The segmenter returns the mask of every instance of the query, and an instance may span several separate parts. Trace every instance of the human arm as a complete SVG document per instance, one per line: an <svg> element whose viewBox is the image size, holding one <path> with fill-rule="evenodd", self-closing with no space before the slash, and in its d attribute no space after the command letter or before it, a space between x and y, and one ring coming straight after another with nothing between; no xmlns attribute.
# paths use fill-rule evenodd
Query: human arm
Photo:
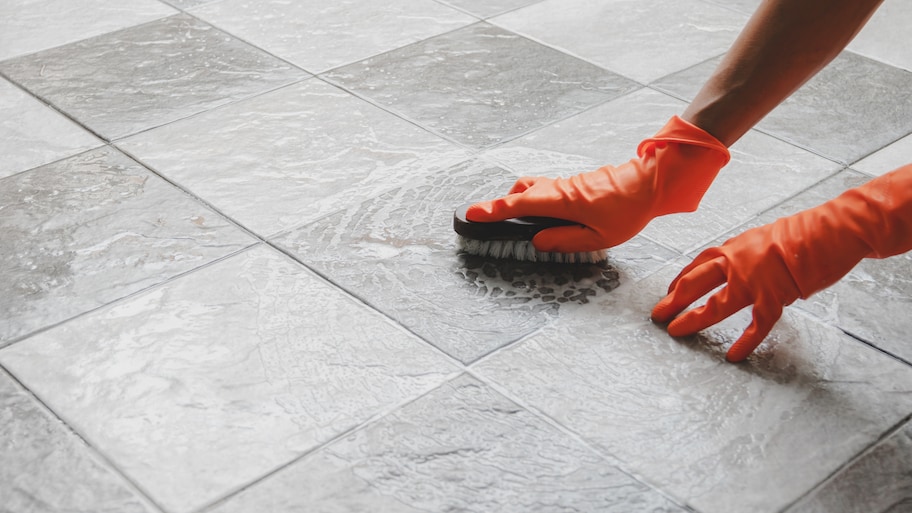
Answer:
<svg viewBox="0 0 912 513"><path fill-rule="evenodd" d="M713 73L680 117L711 134L729 147L777 106L835 58L857 34L880 5L883 0L765 0L758 8Z"/></svg>
<svg viewBox="0 0 912 513"><path fill-rule="evenodd" d="M605 166L595 171L561 179L523 177L517 182L505 197L473 205L466 214L470 221L496 221L512 217L538 215L576 221L587 228L556 228L540 232L532 242L538 250L572 252L606 248L622 243L635 235L655 217L671 213L693 211L721 168L729 159L727 148L789 95L835 57L855 35L882 0L766 0L757 10L716 70L681 116L669 122L680 137L669 139L664 128L638 146L637 157L619 166ZM715 142L710 145L701 144L710 140Z"/></svg>

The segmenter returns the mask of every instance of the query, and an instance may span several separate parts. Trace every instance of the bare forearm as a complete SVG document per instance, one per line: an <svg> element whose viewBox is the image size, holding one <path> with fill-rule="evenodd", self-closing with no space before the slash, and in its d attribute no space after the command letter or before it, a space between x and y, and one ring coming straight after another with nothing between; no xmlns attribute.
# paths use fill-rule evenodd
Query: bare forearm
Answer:
<svg viewBox="0 0 912 513"><path fill-rule="evenodd" d="M766 0L760 6L712 75L681 117L708 132L729 147L774 108L837 56L860 30L883 0Z"/></svg>

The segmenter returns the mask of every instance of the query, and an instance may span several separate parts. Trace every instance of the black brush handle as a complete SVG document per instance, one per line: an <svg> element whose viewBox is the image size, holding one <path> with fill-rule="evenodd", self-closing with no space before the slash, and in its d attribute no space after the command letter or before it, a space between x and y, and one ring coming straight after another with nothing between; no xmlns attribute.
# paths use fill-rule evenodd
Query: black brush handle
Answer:
<svg viewBox="0 0 912 513"><path fill-rule="evenodd" d="M579 223L558 218L544 217L527 217L513 218L502 221L492 222L474 222L467 220L466 215L467 209L474 203L466 203L454 211L453 226L456 233L466 238L483 241L505 240L510 241L530 241L539 232L545 229L564 226L584 226Z"/></svg>

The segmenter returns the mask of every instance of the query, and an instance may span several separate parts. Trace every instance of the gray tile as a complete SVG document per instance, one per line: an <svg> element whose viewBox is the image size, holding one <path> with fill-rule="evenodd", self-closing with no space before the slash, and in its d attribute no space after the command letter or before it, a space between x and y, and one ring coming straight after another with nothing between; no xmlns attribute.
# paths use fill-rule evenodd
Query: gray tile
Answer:
<svg viewBox="0 0 912 513"><path fill-rule="evenodd" d="M645 236L682 252L701 246L765 210L838 171L839 165L761 133L751 132L731 148L732 160L721 172L703 199L697 212L658 217L641 233ZM682 111L685 104L666 95L647 89L643 89L489 151L486 155L523 174L569 175L594 169L606 164L621 165L633 156L639 142L657 132L671 116Z"/></svg>
<svg viewBox="0 0 912 513"><path fill-rule="evenodd" d="M326 75L329 79L394 110L461 143L475 147L489 146L514 137L623 94L634 87L633 83L614 74L491 25L480 23L337 70Z"/></svg>
<svg viewBox="0 0 912 513"><path fill-rule="evenodd" d="M0 61L17 56L31 53L135 25L174 14L175 10L156 0L128 0L113 2L102 0L6 0L0 4Z"/></svg>
<svg viewBox="0 0 912 513"><path fill-rule="evenodd" d="M4 156L0 162L0 178L70 156L103 144L99 139L5 80L0 77L0 112L4 112L0 123L0 154Z"/></svg>
<svg viewBox="0 0 912 513"><path fill-rule="evenodd" d="M829 323L839 327L887 351L912 362L912 348L909 343L909 335L912 331L912 316L908 316L908 308L912 300L912 252L886 259L865 259L835 285L816 294L807 300L795 304ZM802 193L738 229L739 232L816 206L836 197L847 189L861 185L870 178L850 171L842 173Z"/></svg>
<svg viewBox="0 0 912 513"><path fill-rule="evenodd" d="M0 211L0 274L4 277L0 305L0 346L14 338L62 321L207 263L251 244L253 239L133 161L106 146L65 160L0 180L0 197L8 198Z"/></svg>
<svg viewBox="0 0 912 513"><path fill-rule="evenodd" d="M451 214L459 204L479 198L487 191L504 189L517 177L480 160L413 180L412 184L327 217L279 238L277 242L334 282L351 291L462 362L472 361L543 326L560 310L568 309L614 289L620 282L660 267L669 252L645 241L639 241L649 257L633 251L612 254L609 265L548 265L503 261L457 254Z"/></svg>
<svg viewBox="0 0 912 513"><path fill-rule="evenodd" d="M907 513L912 510L912 424L908 424L841 471L820 488L788 510L788 513Z"/></svg>
<svg viewBox="0 0 912 513"><path fill-rule="evenodd" d="M699 247L756 215L838 171L840 165L756 131L752 131L731 147L732 160L720 173L707 192L696 212L658 217L643 230L643 235L683 252Z"/></svg>
<svg viewBox="0 0 912 513"><path fill-rule="evenodd" d="M739 12L746 15L750 15L754 13L761 4L763 0L707 0L710 2Z"/></svg>
<svg viewBox="0 0 912 513"><path fill-rule="evenodd" d="M151 512L142 499L132 492L126 482L98 461L89 449L58 420L49 415L38 402L12 380L4 371L0 370L0 459L3 463L0 467L0 512L9 513L29 512L34 513L128 513Z"/></svg>
<svg viewBox="0 0 912 513"><path fill-rule="evenodd" d="M188 9L211 3L218 0L162 0L180 9Z"/></svg>
<svg viewBox="0 0 912 513"><path fill-rule="evenodd" d="M894 1L887 1L882 4L863 29L849 45L848 49L852 51L878 60L912 72L912 56L908 50L907 28L912 24L912 6L908 2Z"/></svg>
<svg viewBox="0 0 912 513"><path fill-rule="evenodd" d="M648 2L633 0L549 0L492 19L493 23L566 51L622 75L644 83L688 67L725 52L740 31L747 17L729 9L701 1L655 0Z"/></svg>
<svg viewBox="0 0 912 513"><path fill-rule="evenodd" d="M225 0L193 10L193 14L211 23L311 72L316 73L354 62L470 24L476 19L432 0L388 0L381 3L370 0L341 0L333 2L290 2L279 0L251 3L244 0Z"/></svg>
<svg viewBox="0 0 912 513"><path fill-rule="evenodd" d="M542 0L439 0L443 3L454 6L481 18L485 18L533 4Z"/></svg>
<svg viewBox="0 0 912 513"><path fill-rule="evenodd" d="M619 166L636 156L636 149L640 141L653 135L674 115L681 113L686 106L684 102L662 93L643 88L546 127L487 151L484 155L524 175L535 176L567 176L596 169L605 165Z"/></svg>
<svg viewBox="0 0 912 513"><path fill-rule="evenodd" d="M304 78L305 73L189 16L181 14L157 21L1 63L0 70L13 80L110 140L179 119L231 101L271 89Z"/></svg>
<svg viewBox="0 0 912 513"><path fill-rule="evenodd" d="M466 159L467 154L464 150L321 81L309 80L123 140L118 145L261 235L267 236L313 220L406 182L414 176Z"/></svg>
<svg viewBox="0 0 912 513"><path fill-rule="evenodd" d="M590 450L472 378L463 376L374 424L323 449L240 494L212 511L216 513L259 511L293 511L400 512L439 511L481 512L578 511L622 512L641 511L662 512L683 511L662 496L620 472Z"/></svg>
<svg viewBox="0 0 912 513"><path fill-rule="evenodd" d="M624 469L641 476L703 512L766 512L779 510L800 497L912 412L912 369L795 310L789 308L767 341L745 364L725 363L724 352L749 323L746 310L697 337L675 341L649 319L649 312L681 265L674 265L641 282L626 285L561 318L540 333L477 364L474 371L498 384L531 408L540 410L616 458Z"/></svg>
<svg viewBox="0 0 912 513"><path fill-rule="evenodd" d="M912 132L912 73L848 52L844 52L828 66L770 113L757 127L762 131L830 158L849 163L869 154ZM691 100L719 62L714 59L656 82L654 86Z"/></svg>
<svg viewBox="0 0 912 513"><path fill-rule="evenodd" d="M456 368L435 350L274 251L259 247L103 310L42 333L0 351L0 361L69 424L73 426L167 510L177 513L192 511L239 488L368 419L428 391L456 375Z"/></svg>
<svg viewBox="0 0 912 513"><path fill-rule="evenodd" d="M879 176L905 165L912 163L912 135L908 135L861 160L852 164L852 168L872 176Z"/></svg>

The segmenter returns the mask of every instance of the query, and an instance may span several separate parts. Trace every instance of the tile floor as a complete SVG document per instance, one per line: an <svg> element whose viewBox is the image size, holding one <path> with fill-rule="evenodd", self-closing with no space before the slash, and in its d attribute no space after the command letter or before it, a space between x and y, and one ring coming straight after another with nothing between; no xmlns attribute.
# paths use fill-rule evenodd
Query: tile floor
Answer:
<svg viewBox="0 0 912 513"><path fill-rule="evenodd" d="M413 0L316 2L201 0L10 0L0 3L0 463L0 512L218 512L353 511L870 512L912 512L912 255L864 263L833 288L790 308L766 343L745 364L725 364L722 354L747 322L745 312L693 338L673 340L647 316L672 277L701 248L747 228L814 205L912 159L912 61L908 50L912 3L888 0L846 52L733 147L733 160L709 191L698 213L659 218L634 240L612 250L604 266L546 266L457 255L449 217L458 203L499 195L521 174L566 175L631 158L636 145L684 107L761 0Z"/></svg>

